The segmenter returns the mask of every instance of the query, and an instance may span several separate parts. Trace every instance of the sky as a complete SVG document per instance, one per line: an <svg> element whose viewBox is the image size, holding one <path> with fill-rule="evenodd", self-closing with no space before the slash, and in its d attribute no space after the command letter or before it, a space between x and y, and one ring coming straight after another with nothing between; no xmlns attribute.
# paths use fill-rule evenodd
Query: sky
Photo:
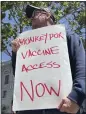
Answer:
<svg viewBox="0 0 86 114"><path fill-rule="evenodd" d="M62 24L64 24L67 31L67 32L72 34L74 32L72 31L71 30L71 25L70 27L68 21L64 18L62 18L59 22ZM12 20L9 20L8 17L9 11L6 11L6 16L4 20L3 18L3 22L6 22L7 24L7 22L13 25L15 24L15 22L12 18ZM2 61L7 61L11 60L11 57L7 56L4 52L2 52L1 57ZM67 18L71 18L69 19L73 20L73 16L72 15L68 15ZM82 32L86 31L85 30L84 27L82 30ZM83 33L83 37L85 38L85 34ZM8 49L11 51L13 49ZM31 31L31 28L30 29Z"/></svg>
<svg viewBox="0 0 86 114"><path fill-rule="evenodd" d="M1 56L2 61L8 61L12 59L8 56L8 55L3 52L2 51ZM4 24L6 21L6 23L10 23L13 24L15 22L13 20L9 21L8 16L8 11L6 11L6 16L3 20Z"/></svg>

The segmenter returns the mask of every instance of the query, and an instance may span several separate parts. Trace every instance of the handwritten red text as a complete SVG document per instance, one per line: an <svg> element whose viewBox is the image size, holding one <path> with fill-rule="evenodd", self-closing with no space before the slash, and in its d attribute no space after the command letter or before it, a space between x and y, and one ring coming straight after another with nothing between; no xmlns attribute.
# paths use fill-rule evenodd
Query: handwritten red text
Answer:
<svg viewBox="0 0 86 114"><path fill-rule="evenodd" d="M29 91L25 86L23 82L20 82L20 94L21 98L20 96L22 102L24 97L23 95L24 91L26 92L31 101L34 101L35 97L34 99L35 93L37 97L42 97L46 94L52 95L53 93L57 96L61 95L60 94L61 84L61 80L58 81L58 90L57 91L53 88L55 87L50 86L52 87L48 87L46 83L39 83L35 85L34 84L32 80L30 80L31 94ZM39 89L40 87L42 91L39 91Z"/></svg>
<svg viewBox="0 0 86 114"><path fill-rule="evenodd" d="M25 59L26 57L29 58L35 56L45 55L43 56L47 55L58 54L59 52L58 46L53 46L53 47L41 50L41 49L36 50L32 50L30 49L25 52L21 52L22 58Z"/></svg>
<svg viewBox="0 0 86 114"><path fill-rule="evenodd" d="M51 61L49 62L42 62L38 64L31 65L27 66L24 64L22 66L22 72L27 72L38 69L45 68L60 68L60 65L55 62Z"/></svg>
<svg viewBox="0 0 86 114"><path fill-rule="evenodd" d="M36 36L25 38L19 39L20 46L21 45L27 45L31 43L37 42L44 41L44 43L47 43L48 40L51 40L55 38L60 39L64 39L62 32L58 32L60 33L54 33L48 34L48 33L40 35L41 36Z"/></svg>

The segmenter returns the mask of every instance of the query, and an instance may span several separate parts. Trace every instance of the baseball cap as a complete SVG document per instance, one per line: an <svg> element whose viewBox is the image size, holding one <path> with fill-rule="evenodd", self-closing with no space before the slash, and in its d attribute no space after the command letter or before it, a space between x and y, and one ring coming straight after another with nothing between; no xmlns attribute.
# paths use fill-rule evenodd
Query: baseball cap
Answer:
<svg viewBox="0 0 86 114"><path fill-rule="evenodd" d="M53 13L47 8L42 8L36 7L32 5L31 6L30 4L26 6L26 11L25 9L26 15L28 18L31 18L34 11L35 10L42 10L51 14L51 17L54 22L55 22L55 18Z"/></svg>

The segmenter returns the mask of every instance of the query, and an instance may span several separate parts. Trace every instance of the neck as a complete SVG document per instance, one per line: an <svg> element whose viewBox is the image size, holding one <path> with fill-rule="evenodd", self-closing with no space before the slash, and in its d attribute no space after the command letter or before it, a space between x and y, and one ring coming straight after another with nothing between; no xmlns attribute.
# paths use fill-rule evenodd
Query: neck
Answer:
<svg viewBox="0 0 86 114"><path fill-rule="evenodd" d="M45 25L41 26L43 25L37 26L32 26L32 29L35 29L44 27L52 25L48 20Z"/></svg>

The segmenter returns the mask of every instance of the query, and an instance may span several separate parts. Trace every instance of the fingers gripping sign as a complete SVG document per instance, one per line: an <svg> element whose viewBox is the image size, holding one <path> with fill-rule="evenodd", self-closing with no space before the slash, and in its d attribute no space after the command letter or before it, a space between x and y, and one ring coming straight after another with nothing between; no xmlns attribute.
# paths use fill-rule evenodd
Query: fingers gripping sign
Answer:
<svg viewBox="0 0 86 114"><path fill-rule="evenodd" d="M79 106L73 101L67 98L66 98L62 99L62 100L59 106L58 105L58 109L62 112L71 113L72 114L76 114L78 112L79 108Z"/></svg>
<svg viewBox="0 0 86 114"><path fill-rule="evenodd" d="M13 52L17 52L20 46L20 44L18 40L19 39L16 39L11 42L12 46L12 50Z"/></svg>

